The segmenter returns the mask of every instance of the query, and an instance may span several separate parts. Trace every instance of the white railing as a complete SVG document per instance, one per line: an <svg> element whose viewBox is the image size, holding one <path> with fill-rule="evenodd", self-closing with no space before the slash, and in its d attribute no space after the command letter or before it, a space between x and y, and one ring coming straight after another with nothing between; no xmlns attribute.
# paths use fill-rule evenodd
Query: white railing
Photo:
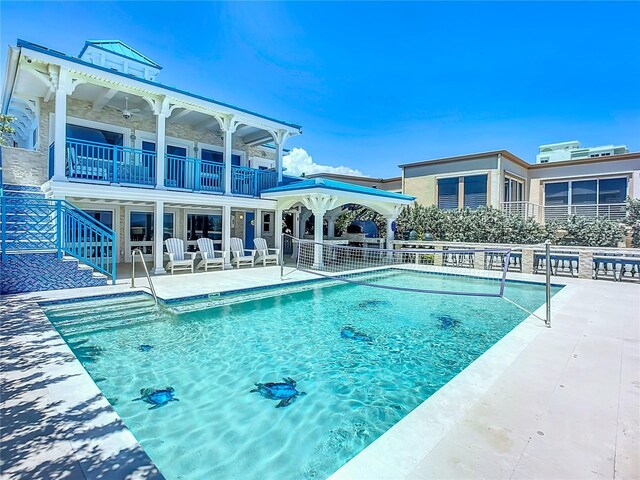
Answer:
<svg viewBox="0 0 640 480"><path fill-rule="evenodd" d="M540 207L538 204L533 203L525 201L513 201L511 202L502 202L501 207L504 212L510 215L517 215L526 218L530 218L539 219Z"/></svg>
<svg viewBox="0 0 640 480"><path fill-rule="evenodd" d="M614 204L595 204L573 205L544 206L544 215L545 221L552 220L558 220L562 221L566 220L569 215L580 215L590 217L602 217L614 220L621 220L625 218L626 214L626 204L622 203Z"/></svg>

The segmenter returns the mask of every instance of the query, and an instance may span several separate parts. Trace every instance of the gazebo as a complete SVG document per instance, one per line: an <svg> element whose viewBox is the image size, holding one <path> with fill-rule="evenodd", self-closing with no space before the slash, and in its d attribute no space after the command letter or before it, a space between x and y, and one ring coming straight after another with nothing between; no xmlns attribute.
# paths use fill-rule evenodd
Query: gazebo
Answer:
<svg viewBox="0 0 640 480"><path fill-rule="evenodd" d="M393 223L404 206L413 204L415 197L387 191L321 178L315 178L299 181L269 189L262 192L261 197L277 201L276 212L276 218L281 218L284 211L302 205L314 215L314 242L323 243L323 226L325 215L331 222L329 229L329 236L333 235L332 221L342 212L341 206L352 204L357 204L368 208L382 215L386 220L386 238L387 248L392 248L393 234ZM281 236L276 236L277 247L282 247L279 243ZM316 255L321 254L317 248ZM316 259L318 263L322 260Z"/></svg>

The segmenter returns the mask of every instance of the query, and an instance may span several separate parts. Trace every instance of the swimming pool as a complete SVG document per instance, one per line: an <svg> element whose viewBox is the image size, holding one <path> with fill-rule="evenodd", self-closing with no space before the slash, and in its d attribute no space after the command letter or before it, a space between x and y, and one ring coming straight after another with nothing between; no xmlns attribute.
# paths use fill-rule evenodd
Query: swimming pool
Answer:
<svg viewBox="0 0 640 480"><path fill-rule="evenodd" d="M250 294L176 303L172 312L157 310L147 295L46 306L44 310L111 404L167 479L326 478L429 397L519 323L528 315L502 298L468 297L408 293L343 283L323 282ZM461 290L469 283L468 278L396 271L386 273L384 283L431 289L451 288L458 281ZM281 382L283 377L293 377L299 390L307 393L285 408L275 408L279 402L251 392L255 383ZM544 303L545 294L543 285L507 282L506 296L532 311ZM172 387L178 401L150 411L148 402L133 401L145 387ZM348 326L361 337L342 332Z"/></svg>

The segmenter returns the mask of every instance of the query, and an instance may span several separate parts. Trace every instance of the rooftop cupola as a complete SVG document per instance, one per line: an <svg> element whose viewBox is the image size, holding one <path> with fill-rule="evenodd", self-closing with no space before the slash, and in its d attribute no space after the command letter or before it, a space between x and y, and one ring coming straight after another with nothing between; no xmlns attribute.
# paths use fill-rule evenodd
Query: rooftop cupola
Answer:
<svg viewBox="0 0 640 480"><path fill-rule="evenodd" d="M88 40L79 55L79 58L90 63L149 80L154 80L162 68L162 67L144 55L119 40Z"/></svg>

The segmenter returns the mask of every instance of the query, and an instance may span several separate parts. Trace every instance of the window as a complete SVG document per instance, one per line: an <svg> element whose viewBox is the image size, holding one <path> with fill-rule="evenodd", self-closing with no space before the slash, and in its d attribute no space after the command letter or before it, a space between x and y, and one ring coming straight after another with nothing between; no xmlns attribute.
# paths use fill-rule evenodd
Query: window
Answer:
<svg viewBox="0 0 640 480"><path fill-rule="evenodd" d="M202 238L208 238L213 240L217 249L221 249L222 239L222 216L217 214L187 214L187 242L189 251L195 251L197 246L197 239Z"/></svg>
<svg viewBox="0 0 640 480"><path fill-rule="evenodd" d="M595 204L597 196L597 180L589 180L585 181L573 181L571 187L571 204L576 205Z"/></svg>
<svg viewBox="0 0 640 480"><path fill-rule="evenodd" d="M67 124L66 131L67 138L77 140L97 143L121 146L123 145L123 134L82 126Z"/></svg>
<svg viewBox="0 0 640 480"><path fill-rule="evenodd" d="M218 163L223 163L223 152L207 149L201 149L201 159L206 161L210 161ZM237 166L241 165L241 155L232 154L232 165Z"/></svg>
<svg viewBox="0 0 640 480"><path fill-rule="evenodd" d="M561 182L559 183L550 183L546 184L544 189L545 201L545 206L551 206L568 205L568 182Z"/></svg>
<svg viewBox="0 0 640 480"><path fill-rule="evenodd" d="M113 211L88 210L84 210L85 213L96 220L101 223L108 228L113 229Z"/></svg>
<svg viewBox="0 0 640 480"><path fill-rule="evenodd" d="M140 248L144 254L153 254L154 227L154 212L138 212L132 211L130 214L129 237L131 249ZM174 213L164 213L163 241L174 236Z"/></svg>
<svg viewBox="0 0 640 480"><path fill-rule="evenodd" d="M271 235L272 233L271 222L272 224L272 214L268 213L264 213L263 216L263 228L262 230L263 234L267 235Z"/></svg>
<svg viewBox="0 0 640 480"><path fill-rule="evenodd" d="M457 176L452 178L448 178L438 179L438 208L445 210L454 210L458 208L459 204L458 200L459 180Z"/></svg>
<svg viewBox="0 0 640 480"><path fill-rule="evenodd" d="M506 176L504 186L504 202L520 202L524 201L524 184L522 181L507 177Z"/></svg>
<svg viewBox="0 0 640 480"><path fill-rule="evenodd" d="M464 176L464 207L473 210L487 205L487 175L478 175L474 176Z"/></svg>
<svg viewBox="0 0 640 480"><path fill-rule="evenodd" d="M603 179L599 180L599 188L598 203L603 204L624 203L627 195L627 178L616 178L614 179Z"/></svg>

